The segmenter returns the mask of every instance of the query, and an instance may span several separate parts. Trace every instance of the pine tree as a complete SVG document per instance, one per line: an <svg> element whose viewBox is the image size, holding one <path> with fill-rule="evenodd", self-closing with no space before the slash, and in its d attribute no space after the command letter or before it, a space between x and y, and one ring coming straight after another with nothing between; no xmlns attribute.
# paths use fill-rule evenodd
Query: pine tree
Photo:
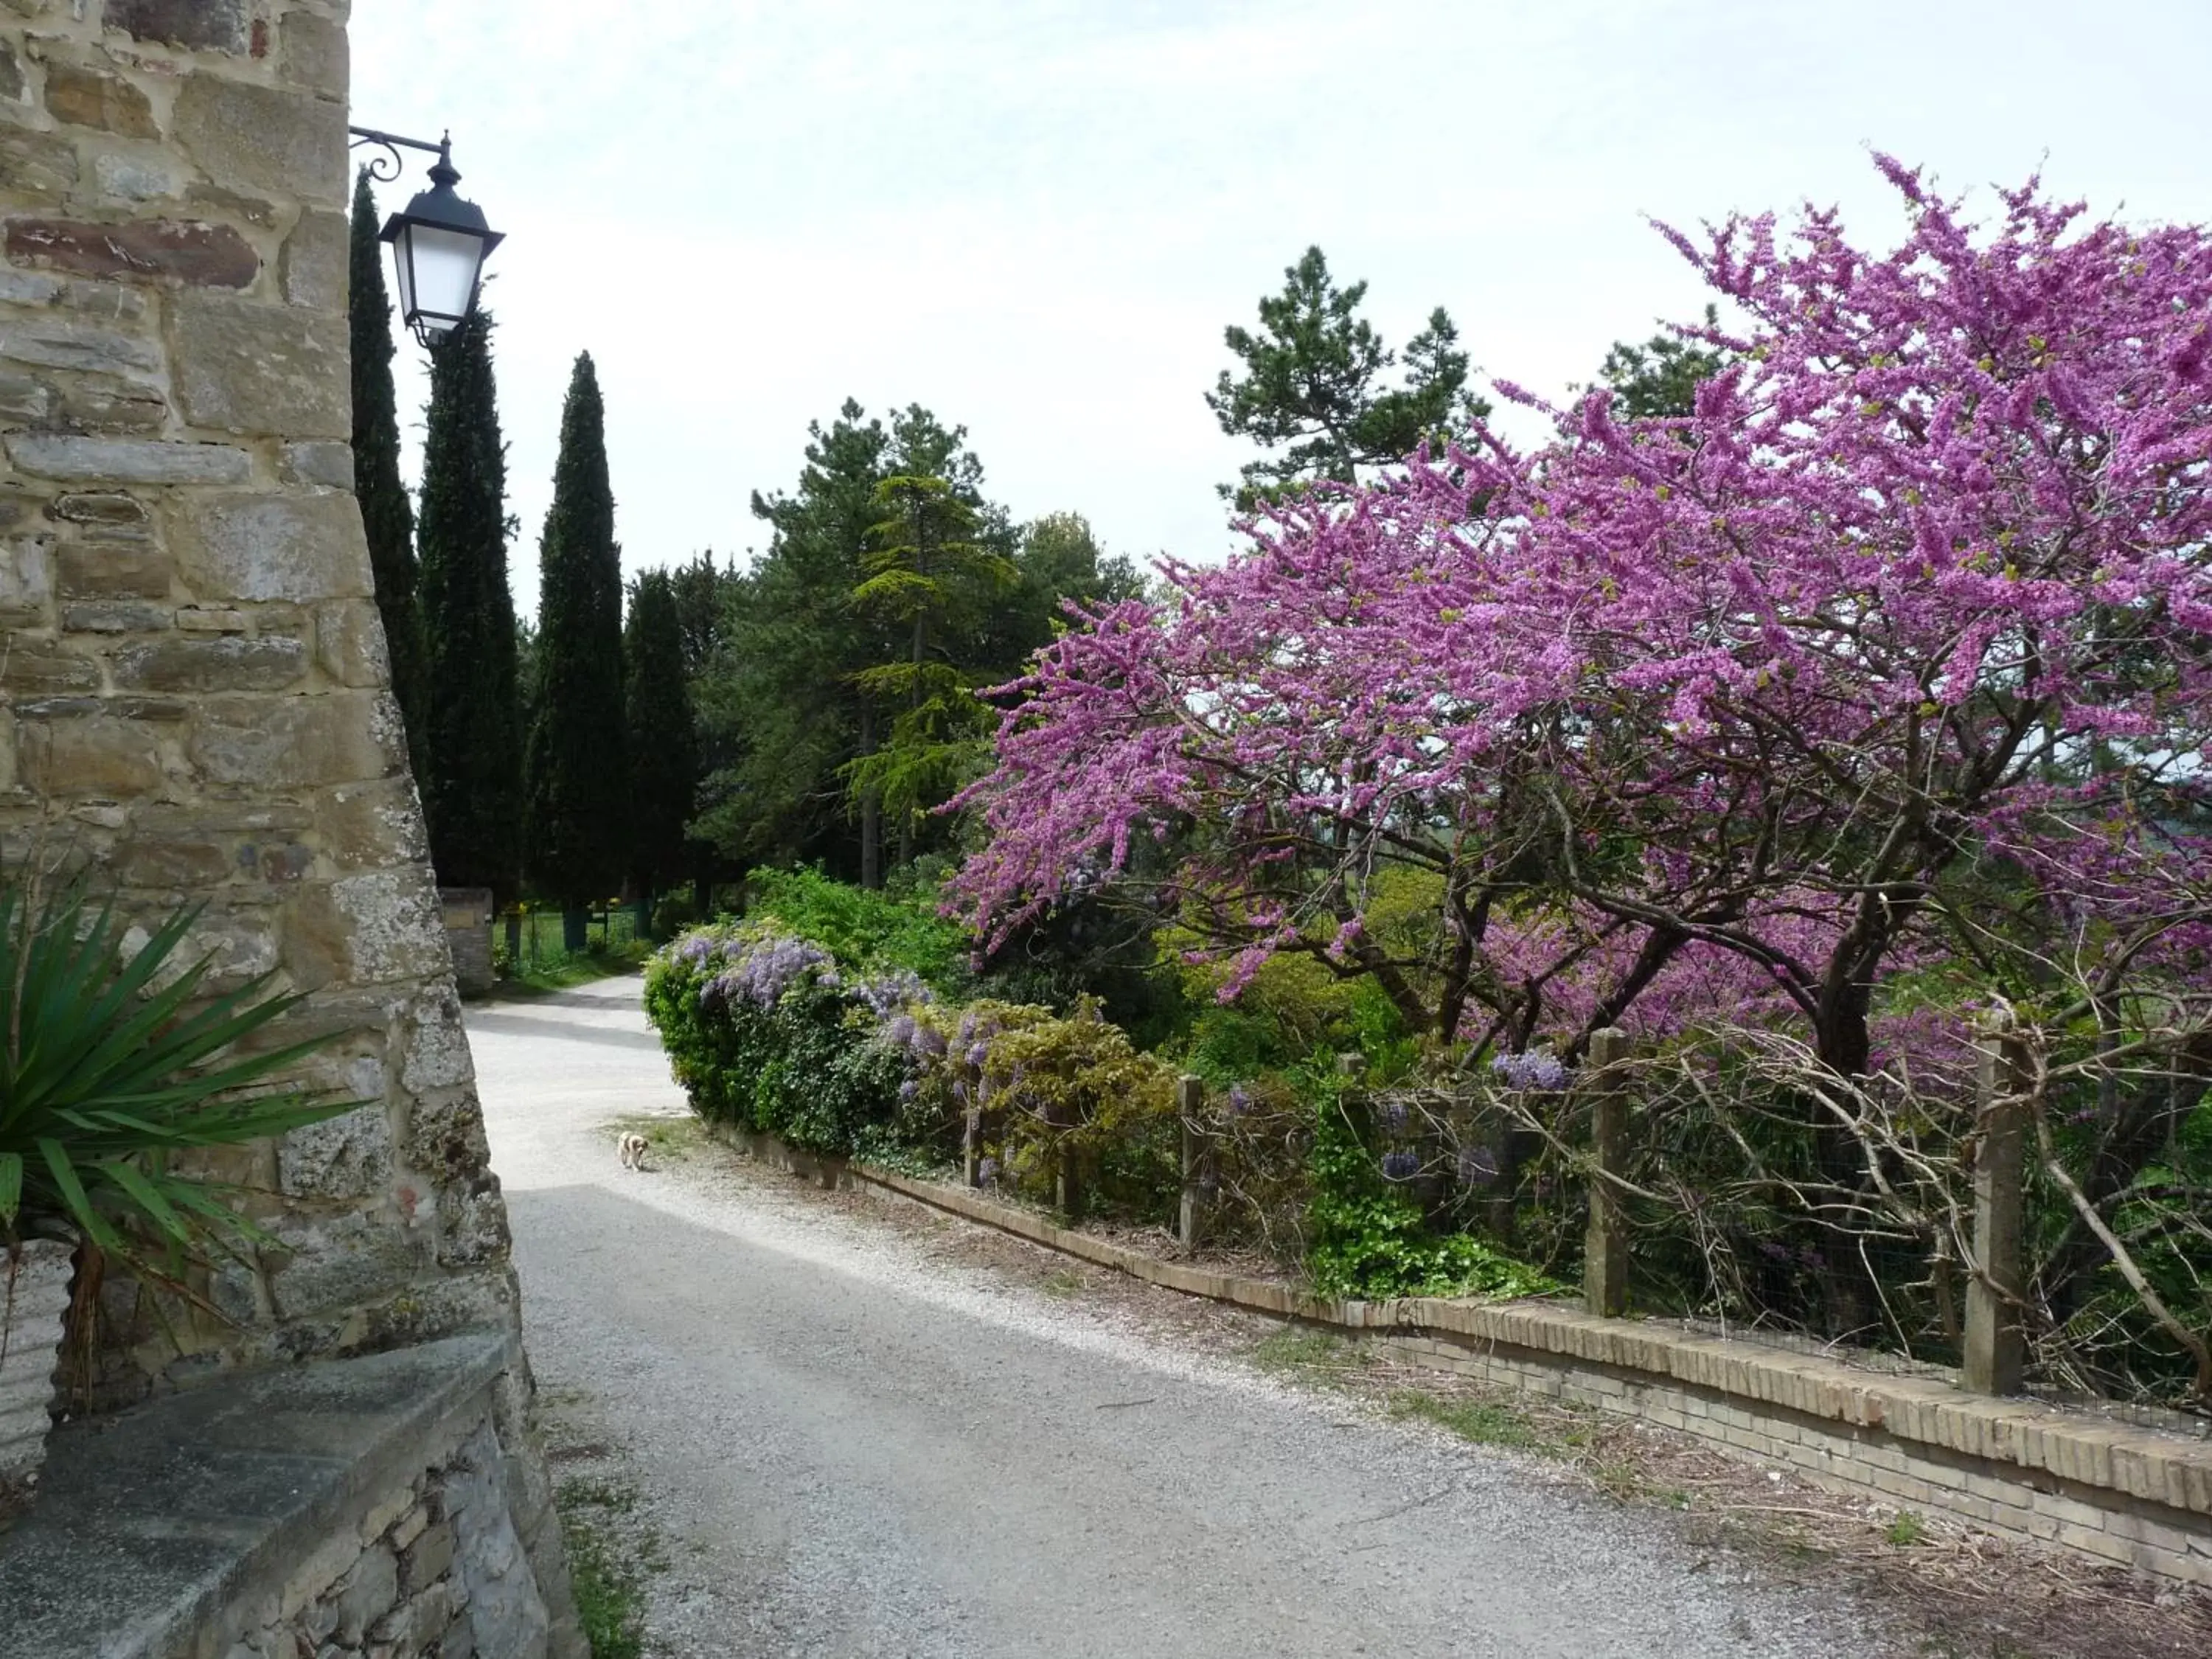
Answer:
<svg viewBox="0 0 2212 1659"><path fill-rule="evenodd" d="M428 763L420 779L438 878L445 884L489 887L502 903L515 896L520 883L520 830L522 811L521 720L517 686L516 629L507 566L503 449L489 349L491 318L480 311L434 350L420 514L421 597L430 683L424 727Z"/></svg>
<svg viewBox="0 0 2212 1659"><path fill-rule="evenodd" d="M679 876L686 863L686 833L694 809L699 769L699 750L686 675L683 629L675 582L667 570L645 572L633 588L623 642L626 688L625 708L631 759L629 810L630 872L647 917L653 895Z"/></svg>
<svg viewBox="0 0 2212 1659"><path fill-rule="evenodd" d="M621 577L605 446L603 404L589 353L578 356L564 406L552 497L540 546L541 578L537 675L527 751L528 807L525 840L525 866L532 883L564 907L568 948L582 949L586 906L610 893L623 875L629 773L623 720Z"/></svg>
<svg viewBox="0 0 2212 1659"><path fill-rule="evenodd" d="M856 677L865 696L897 708L885 742L848 769L855 793L873 793L896 825L899 862L912 862L917 816L951 794L990 722L990 712L970 694L981 677L952 658L943 637L961 610L981 611L996 592L1013 587L1018 576L1012 561L976 538L979 514L948 478L898 474L878 484L872 503L883 516L869 532L875 544L864 561L865 579L852 592L856 607L897 624L904 637L899 659L871 665Z"/></svg>
<svg viewBox="0 0 2212 1659"><path fill-rule="evenodd" d="M376 599L386 641L392 691L399 707L412 765L418 781L426 772L425 726L429 692L426 647L418 602L414 512L399 471L400 443L392 364L394 353L374 201L366 168L358 176L351 222L349 299L355 486L369 550Z"/></svg>

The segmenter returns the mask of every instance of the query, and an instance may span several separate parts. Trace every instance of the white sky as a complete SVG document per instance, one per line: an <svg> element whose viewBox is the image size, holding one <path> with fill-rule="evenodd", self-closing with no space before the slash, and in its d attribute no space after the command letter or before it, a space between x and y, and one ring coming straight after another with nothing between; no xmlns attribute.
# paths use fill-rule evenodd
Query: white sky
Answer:
<svg viewBox="0 0 2212 1659"><path fill-rule="evenodd" d="M991 493L1019 516L1079 510L1113 551L1215 558L1232 544L1214 488L1255 452L1221 434L1200 396L1230 360L1220 341L1310 242L1322 244L1339 279L1369 278L1368 313L1395 345L1443 303L1481 372L1550 393L1591 376L1608 343L1700 309L1700 288L1644 216L1690 228L1732 210L1841 204L1862 238L1887 246L1901 224L1866 155L1871 146L1929 167L1950 190L2019 182L2039 164L2053 189L2135 221L2212 218L2211 0L696 0L616 11L597 0L359 0L352 21L355 122L431 138L451 127L462 189L510 239L493 257L497 368L518 538L509 550L518 608L531 611L562 398L575 351L592 351L607 401L610 458L628 569L763 544L748 494L794 482L807 424L854 395L874 412L916 400L969 428ZM417 444L424 385L404 345L400 405ZM426 181L410 171L378 197L387 213Z"/></svg>

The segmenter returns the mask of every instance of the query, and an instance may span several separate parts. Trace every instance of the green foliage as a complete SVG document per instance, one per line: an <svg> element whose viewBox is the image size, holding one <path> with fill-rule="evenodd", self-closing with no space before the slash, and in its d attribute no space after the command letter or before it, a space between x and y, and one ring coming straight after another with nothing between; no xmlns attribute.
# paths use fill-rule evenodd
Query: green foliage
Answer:
<svg viewBox="0 0 2212 1659"><path fill-rule="evenodd" d="M368 544L375 595L386 641L392 689L399 708L413 768L419 778L424 769L429 695L428 661L418 599L414 510L398 466L401 445L391 364L394 355L375 206L366 167L358 175L350 223L349 307L355 489Z"/></svg>
<svg viewBox="0 0 2212 1659"><path fill-rule="evenodd" d="M541 543L541 599L526 762L527 798L524 849L526 872L538 889L574 907L611 893L623 878L625 830L631 792L625 730L620 557L613 535L613 501L605 450L604 408L591 356L577 357L564 406L552 497Z"/></svg>
<svg viewBox="0 0 2212 1659"><path fill-rule="evenodd" d="M852 590L854 606L896 626L907 637L901 655L862 669L855 675L863 699L896 711L879 746L858 757L844 769L856 804L873 799L899 824L902 862L910 861L915 817L945 799L986 762L993 713L972 694L988 677L957 659L947 637L957 620L987 610L993 597L1018 585L1019 574L1011 558L977 540L978 514L949 478L901 473L880 481L872 495L872 507L884 516L869 529L872 546L863 559L863 580Z"/></svg>
<svg viewBox="0 0 2212 1659"><path fill-rule="evenodd" d="M1221 493L1247 509L1257 500L1318 481L1357 483L1360 469L1395 465L1425 441L1456 434L1487 414L1489 406L1466 389L1469 363L1448 313L1438 307L1405 349L1403 386L1389 388L1378 381L1400 359L1358 311L1368 289L1364 280L1338 289L1319 246L1312 246L1286 272L1284 290L1259 301L1260 334L1233 325L1224 330L1224 343L1243 363L1243 378L1225 369L1206 398L1225 434L1252 439L1273 454L1243 466L1242 487L1221 486Z"/></svg>
<svg viewBox="0 0 2212 1659"><path fill-rule="evenodd" d="M1720 350L1697 343L1681 331L1671 330L1656 334L1643 345L1617 342L1608 351L1600 370L1600 379L1613 393L1617 412L1630 418L1686 418L1693 413L1697 385L1717 374L1726 362ZM1717 308L1708 304L1703 324L1707 330L1717 326Z"/></svg>
<svg viewBox="0 0 2212 1659"><path fill-rule="evenodd" d="M968 944L963 929L938 914L934 892L917 886L893 892L872 891L829 878L817 868L792 871L756 870L750 878L749 916L771 922L830 951L846 969L905 969L941 993L952 995L965 987Z"/></svg>
<svg viewBox="0 0 2212 1659"><path fill-rule="evenodd" d="M520 884L522 805L522 727L518 683L516 623L507 577L504 461L489 348L491 316L479 309L432 352L431 389L420 505L421 599L428 657L428 764L417 772L438 878L445 884L489 887L502 904L514 897Z"/></svg>
<svg viewBox="0 0 2212 1659"><path fill-rule="evenodd" d="M256 1049L251 1041L303 999L269 994L269 975L221 994L203 994L206 961L179 969L172 961L200 913L197 906L178 909L135 946L112 908L91 908L81 884L42 898L14 879L0 889L0 1237L77 1236L166 1283L204 1246L264 1237L244 1218L223 1206L202 1182L172 1171L168 1158L196 1149L264 1139L350 1110L361 1103L300 1088L268 1088L270 1081L325 1043L327 1037ZM166 1269L151 1264L154 1250L167 1258Z"/></svg>
<svg viewBox="0 0 2212 1659"><path fill-rule="evenodd" d="M1884 1530L1886 1541L1895 1547L1906 1547L1915 1546L1923 1541L1926 1534L1925 1521L1917 1512L1909 1510L1902 1510L1893 1517Z"/></svg>
<svg viewBox="0 0 2212 1659"><path fill-rule="evenodd" d="M676 574L703 760L696 833L726 859L747 865L819 864L835 874L881 886L898 851L925 859L952 844L952 822L904 811L935 805L966 775L994 718L972 691L1015 678L1031 652L1053 639L1063 600L1124 598L1142 585L1129 561L1106 556L1079 516L1055 514L1022 531L983 495L983 468L957 428L916 404L877 418L848 399L831 422L810 425L803 468L792 491L754 495L751 512L771 529L769 546L743 574L699 561Z"/></svg>
<svg viewBox="0 0 2212 1659"><path fill-rule="evenodd" d="M676 878L684 866L687 830L694 808L699 764L695 720L685 678L682 627L675 581L667 571L654 570L641 575L632 590L629 618L623 638L630 792L626 816L629 872L648 895Z"/></svg>
<svg viewBox="0 0 2212 1659"><path fill-rule="evenodd" d="M906 1072L898 1054L878 1040L872 1022L833 972L805 971L767 1006L723 990L720 979L735 952L775 937L761 930L726 927L696 931L650 960L645 981L645 1006L669 1054L673 1073L702 1116L780 1137L795 1146L836 1156L852 1155L866 1133L890 1123ZM686 951L703 940L712 950Z"/></svg>
<svg viewBox="0 0 2212 1659"><path fill-rule="evenodd" d="M1399 1296L1515 1297L1553 1293L1560 1288L1541 1273L1468 1233L1435 1231L1413 1200L1389 1188L1340 1091L1330 1079L1315 1084L1316 1121L1310 1152L1313 1191L1310 1223L1308 1269L1316 1290L1325 1295L1375 1297Z"/></svg>

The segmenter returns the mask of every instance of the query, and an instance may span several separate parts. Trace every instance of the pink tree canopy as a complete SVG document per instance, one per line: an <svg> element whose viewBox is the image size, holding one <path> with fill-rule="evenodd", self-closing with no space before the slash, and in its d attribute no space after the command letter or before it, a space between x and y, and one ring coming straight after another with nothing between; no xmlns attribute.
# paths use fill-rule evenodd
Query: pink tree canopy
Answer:
<svg viewBox="0 0 2212 1659"><path fill-rule="evenodd" d="M1304 951L1378 981L1419 1030L1516 1048L1544 1036L1571 1052L1601 1024L1659 1028L1714 1008L1802 1020L1826 1064L1865 1070L1875 991L1899 966L1942 957L1994 926L1981 897L1999 890L2115 965L2198 947L2212 844L2200 801L2212 708L2212 249L2203 229L2092 224L2029 181L1982 228L1896 162L1879 161L1914 219L1909 239L1887 255L1860 252L1832 212L1733 219L1698 240L1666 232L1742 321L1705 337L1729 356L1685 420L1619 420L1602 390L1558 415L1558 441L1523 453L1485 428L1381 485L1297 498L1251 525L1252 546L1218 569L1170 564L1168 599L1106 610L1042 653L1000 726L995 770L968 793L990 836L957 879L957 901L992 939L1101 884L1127 878L1133 841L1158 836L1174 848L1165 893L1212 947L1252 968L1273 951ZM1419 950L1369 935L1364 921L1377 876L1409 866L1436 878L1442 927Z"/></svg>

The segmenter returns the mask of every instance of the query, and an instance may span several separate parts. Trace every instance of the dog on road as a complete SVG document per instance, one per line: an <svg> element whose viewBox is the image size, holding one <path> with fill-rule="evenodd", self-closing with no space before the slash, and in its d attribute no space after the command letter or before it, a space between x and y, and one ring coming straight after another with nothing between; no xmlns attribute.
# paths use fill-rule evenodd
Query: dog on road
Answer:
<svg viewBox="0 0 2212 1659"><path fill-rule="evenodd" d="M648 1144L645 1136L634 1131L622 1134L617 1142L618 1156L623 1167L641 1172L645 1170Z"/></svg>

